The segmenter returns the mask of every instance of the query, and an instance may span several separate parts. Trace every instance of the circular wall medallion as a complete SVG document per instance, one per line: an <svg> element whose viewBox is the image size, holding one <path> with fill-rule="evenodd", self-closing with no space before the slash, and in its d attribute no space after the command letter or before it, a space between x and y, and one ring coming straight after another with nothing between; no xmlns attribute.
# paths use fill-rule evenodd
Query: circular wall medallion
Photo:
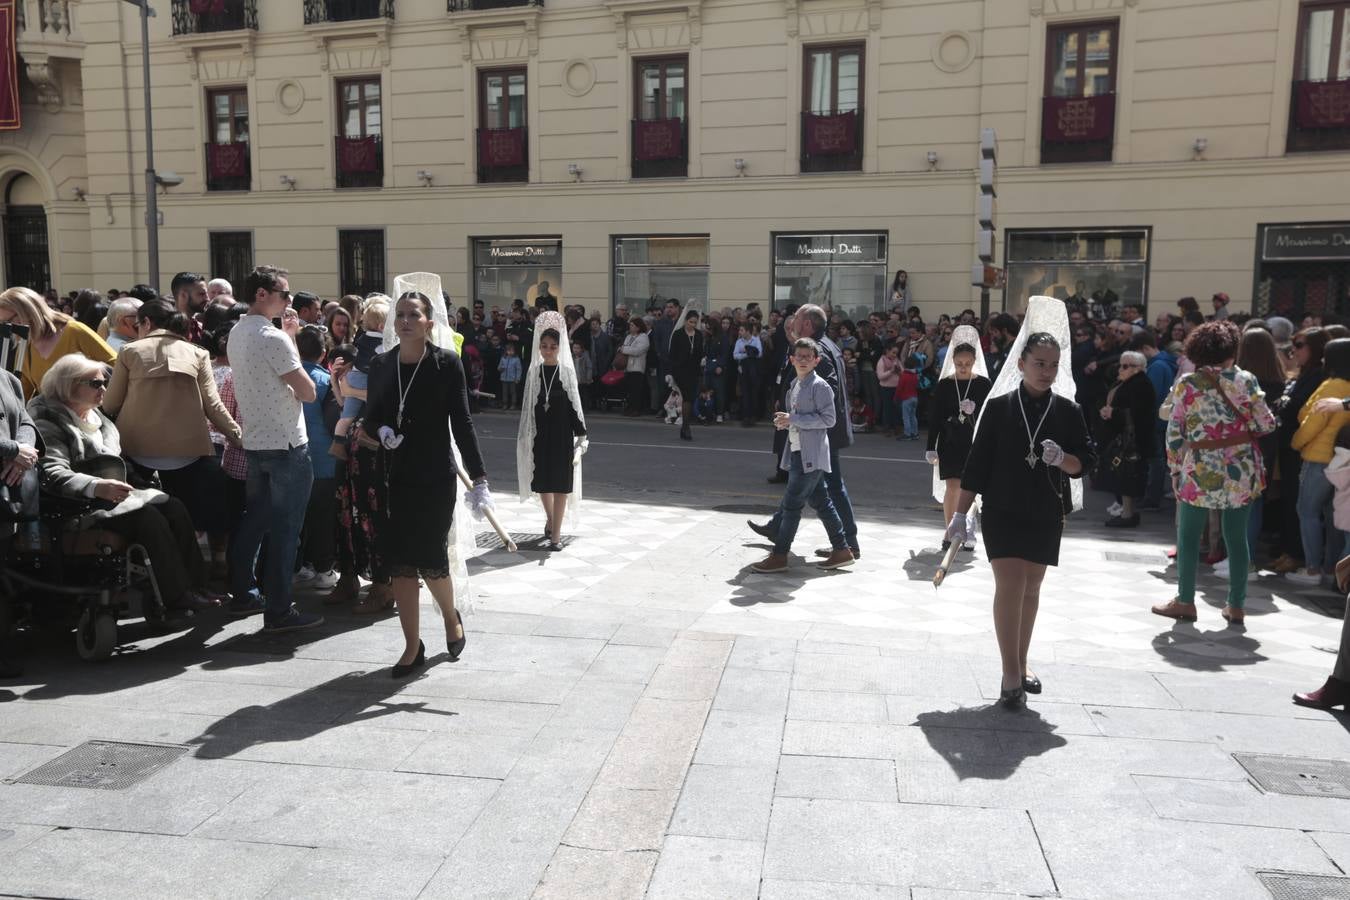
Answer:
<svg viewBox="0 0 1350 900"><path fill-rule="evenodd" d="M974 39L968 33L961 31L949 31L939 36L934 43L932 54L933 63L941 70L950 73L960 72L966 68L974 61L977 52Z"/></svg>
<svg viewBox="0 0 1350 900"><path fill-rule="evenodd" d="M596 72L594 64L588 59L582 58L573 58L563 64L562 77L562 89L572 97L581 97L590 92L596 81Z"/></svg>
<svg viewBox="0 0 1350 900"><path fill-rule="evenodd" d="M288 116L296 114L303 106L306 99L304 89L298 81L292 80L284 80L276 88L276 104L281 111Z"/></svg>

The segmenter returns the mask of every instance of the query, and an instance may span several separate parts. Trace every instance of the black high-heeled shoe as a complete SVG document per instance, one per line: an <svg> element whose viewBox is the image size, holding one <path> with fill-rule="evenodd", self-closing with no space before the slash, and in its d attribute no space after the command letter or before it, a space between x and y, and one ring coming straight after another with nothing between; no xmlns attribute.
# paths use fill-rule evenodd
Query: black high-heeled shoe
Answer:
<svg viewBox="0 0 1350 900"><path fill-rule="evenodd" d="M463 627L462 617L457 607L456 611L457 622L462 632L462 636L457 640L447 642L447 650L451 661L457 661L464 650L467 640L467 632Z"/></svg>
<svg viewBox="0 0 1350 900"><path fill-rule="evenodd" d="M1038 676L1024 676L1022 684L1023 690L1029 694L1040 694L1042 691L1042 684Z"/></svg>
<svg viewBox="0 0 1350 900"><path fill-rule="evenodd" d="M424 644L419 639L419 649L417 655L413 661L407 664L396 664L392 667L391 678L398 679L406 677L424 666L426 661Z"/></svg>
<svg viewBox="0 0 1350 900"><path fill-rule="evenodd" d="M999 703L1006 709L1011 710L1019 710L1025 707L1026 703L1026 692L1024 688L1019 686L1014 688L1001 690Z"/></svg>

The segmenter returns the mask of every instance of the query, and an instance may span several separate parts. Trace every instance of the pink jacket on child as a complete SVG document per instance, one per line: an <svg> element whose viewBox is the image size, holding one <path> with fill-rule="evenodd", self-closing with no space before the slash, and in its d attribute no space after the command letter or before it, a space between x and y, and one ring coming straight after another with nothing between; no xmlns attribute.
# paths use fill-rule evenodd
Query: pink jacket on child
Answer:
<svg viewBox="0 0 1350 900"><path fill-rule="evenodd" d="M1326 478L1336 488L1333 506L1333 522L1336 528L1343 531L1350 531L1350 449L1336 447L1333 452L1333 457L1325 471Z"/></svg>

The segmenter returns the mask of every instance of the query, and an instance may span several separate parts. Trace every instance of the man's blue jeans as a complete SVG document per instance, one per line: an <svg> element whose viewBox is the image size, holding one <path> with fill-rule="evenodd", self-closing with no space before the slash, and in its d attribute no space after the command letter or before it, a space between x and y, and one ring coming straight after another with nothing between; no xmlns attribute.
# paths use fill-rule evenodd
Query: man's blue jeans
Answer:
<svg viewBox="0 0 1350 900"><path fill-rule="evenodd" d="M846 545L855 551L859 549L857 527L852 506L843 478L840 456L837 450L831 445L830 452L831 471L824 474L814 490L819 495L827 495L837 517L841 524ZM770 528L781 530L782 518L782 507L768 523ZM824 502L821 496L811 496L808 500L813 507L820 511ZM825 523L828 531L829 525Z"/></svg>
<svg viewBox="0 0 1350 900"><path fill-rule="evenodd" d="M834 549L842 549L843 526L827 492L822 487L824 473L818 470L809 473L804 470L800 451L793 451L790 456L788 483L776 517L778 521L774 550L776 554L786 555L790 549L800 523L801 511L808 502L815 508L829 536Z"/></svg>
<svg viewBox="0 0 1350 900"><path fill-rule="evenodd" d="M903 426L903 435L907 437L914 437L918 435L918 422L917 415L918 397L900 400L901 411Z"/></svg>
<svg viewBox="0 0 1350 900"><path fill-rule="evenodd" d="M231 550L231 592L236 602L246 602L255 592L253 572L264 535L269 541L262 587L266 598L265 622L282 620L292 610L291 588L299 540L313 480L312 468L305 445L286 450L246 451L248 472L246 486L245 513L234 538Z"/></svg>

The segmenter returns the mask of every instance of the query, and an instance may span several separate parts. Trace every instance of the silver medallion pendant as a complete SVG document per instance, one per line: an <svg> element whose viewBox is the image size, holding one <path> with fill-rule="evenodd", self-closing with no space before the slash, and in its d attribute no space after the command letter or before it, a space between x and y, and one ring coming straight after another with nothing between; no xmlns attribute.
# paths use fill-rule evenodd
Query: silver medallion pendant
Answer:
<svg viewBox="0 0 1350 900"><path fill-rule="evenodd" d="M1034 469L1038 460L1033 447L1033 449L1029 449L1028 453L1025 458L1025 460L1030 469Z"/></svg>
<svg viewBox="0 0 1350 900"><path fill-rule="evenodd" d="M959 424L964 424L967 420L966 415L962 414L958 418Z"/></svg>

